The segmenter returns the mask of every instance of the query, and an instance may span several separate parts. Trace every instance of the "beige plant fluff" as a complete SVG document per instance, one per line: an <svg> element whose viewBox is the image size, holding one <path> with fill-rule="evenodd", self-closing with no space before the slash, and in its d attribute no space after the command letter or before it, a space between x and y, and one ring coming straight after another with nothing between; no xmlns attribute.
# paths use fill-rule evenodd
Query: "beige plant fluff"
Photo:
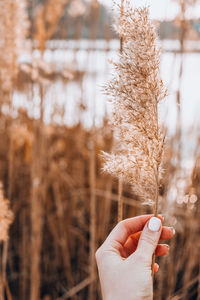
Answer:
<svg viewBox="0 0 200 300"><path fill-rule="evenodd" d="M27 14L26 9L26 0L0 0L0 86L1 92L9 92L12 88L13 81L17 75L18 67L18 60L22 50L24 49L24 44L28 29L29 23Z"/></svg>
<svg viewBox="0 0 200 300"><path fill-rule="evenodd" d="M119 34L123 39L123 53L119 54L119 58L117 62L113 62L115 70L113 77L106 86L105 91L112 103L112 107L113 111L111 121L115 133L118 146L112 154L103 153L104 162L104 170L113 175L131 184L134 192L144 200L153 203L158 196L159 177L161 173L161 165L164 142L164 135L159 127L158 112L158 104L166 95L166 90L160 77L159 67L160 61L160 48L157 39L156 27L149 17L149 8L132 9L128 0L124 4L124 14L119 16Z"/></svg>
<svg viewBox="0 0 200 300"><path fill-rule="evenodd" d="M13 221L13 214L11 210L9 208L9 204L10 204L8 200L4 198L3 187L3 185L1 181L0 184L0 242L5 241L8 239L8 231L10 226Z"/></svg>

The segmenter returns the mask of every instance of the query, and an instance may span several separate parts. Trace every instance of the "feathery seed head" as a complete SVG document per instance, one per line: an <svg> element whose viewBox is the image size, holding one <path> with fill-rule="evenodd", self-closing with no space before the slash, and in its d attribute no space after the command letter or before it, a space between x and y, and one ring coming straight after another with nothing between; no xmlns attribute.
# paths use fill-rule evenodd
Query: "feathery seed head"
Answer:
<svg viewBox="0 0 200 300"><path fill-rule="evenodd" d="M113 110L111 123L116 134L119 145L116 152L109 154L104 152L104 170L109 173L120 178L131 184L133 191L146 201L153 202L158 186L157 180L158 174L161 170L161 164L164 140L164 136L159 126L158 115L158 104L166 95L166 90L160 77L159 67L161 50L157 40L157 36L155 24L149 19L149 9L145 7L138 9L131 8L129 1L126 2L123 13L119 17L118 33L123 39L123 51L119 56L118 62L113 62L115 73L110 81L105 88L105 92L109 97L112 103Z"/></svg>

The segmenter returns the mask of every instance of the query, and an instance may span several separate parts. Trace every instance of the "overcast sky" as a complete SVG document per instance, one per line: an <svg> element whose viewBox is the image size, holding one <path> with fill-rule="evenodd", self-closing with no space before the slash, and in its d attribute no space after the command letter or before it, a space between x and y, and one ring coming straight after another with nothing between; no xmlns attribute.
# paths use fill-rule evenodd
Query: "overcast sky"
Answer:
<svg viewBox="0 0 200 300"><path fill-rule="evenodd" d="M173 0L132 0L133 5L137 7L142 6L146 5L144 4L150 5L151 16L152 18L161 20L166 19L172 19L178 14L179 10L179 5ZM194 7L188 10L188 14L187 14L189 18L200 18L200 4L199 4ZM108 6L112 6L112 0L100 0L98 1ZM115 1L120 2L120 0Z"/></svg>

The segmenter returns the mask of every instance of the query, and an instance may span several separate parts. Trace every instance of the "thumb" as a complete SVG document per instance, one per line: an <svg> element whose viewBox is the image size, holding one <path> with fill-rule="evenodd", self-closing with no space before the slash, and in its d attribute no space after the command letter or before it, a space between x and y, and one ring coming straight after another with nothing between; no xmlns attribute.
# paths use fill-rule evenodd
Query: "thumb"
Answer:
<svg viewBox="0 0 200 300"><path fill-rule="evenodd" d="M144 257L146 262L150 264L152 263L152 256L156 248L161 234L162 228L161 221L159 218L153 217L146 223L146 224L142 232L138 243L137 252L140 256Z"/></svg>

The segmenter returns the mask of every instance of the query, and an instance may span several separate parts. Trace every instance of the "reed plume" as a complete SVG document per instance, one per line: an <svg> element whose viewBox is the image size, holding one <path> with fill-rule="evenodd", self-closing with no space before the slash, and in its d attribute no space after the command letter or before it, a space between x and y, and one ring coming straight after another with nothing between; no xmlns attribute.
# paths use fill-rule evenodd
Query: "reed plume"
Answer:
<svg viewBox="0 0 200 300"><path fill-rule="evenodd" d="M6 199L5 199L3 191L3 185L1 181L0 182L0 242L5 241L7 241L8 237L8 231L10 226L13 221L13 214L11 210L9 208L9 201Z"/></svg>
<svg viewBox="0 0 200 300"><path fill-rule="evenodd" d="M155 215L157 215L157 210L159 179L161 175L161 166L165 137L159 124L158 113L158 106L160 102L166 95L166 90L160 77L159 67L161 50L157 40L157 35L155 26L149 17L149 10L147 7L136 9L131 8L129 0L124 3L123 14L119 14L119 22L118 31L120 36L123 40L123 51L119 56L119 60L113 63L115 71L114 75L105 88L105 93L109 96L112 103L113 111L111 121L118 144L116 151L112 153L103 153L104 162L104 170L113 175L131 184L133 191L144 200L155 205Z"/></svg>
<svg viewBox="0 0 200 300"><path fill-rule="evenodd" d="M7 93L12 89L13 82L17 75L18 69L18 59L23 49L25 40L29 26L29 23L26 11L26 1L24 0L17 1L13 0L1 0L0 18L1 19L0 26L0 81L0 87L2 92Z"/></svg>

